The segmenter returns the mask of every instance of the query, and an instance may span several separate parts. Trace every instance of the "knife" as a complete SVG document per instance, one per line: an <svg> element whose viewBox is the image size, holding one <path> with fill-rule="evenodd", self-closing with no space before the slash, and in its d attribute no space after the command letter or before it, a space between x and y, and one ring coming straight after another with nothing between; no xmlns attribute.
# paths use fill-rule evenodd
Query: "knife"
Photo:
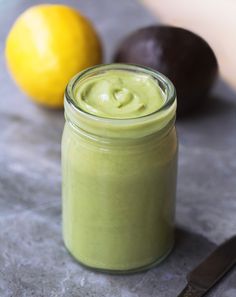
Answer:
<svg viewBox="0 0 236 297"><path fill-rule="evenodd" d="M177 297L201 297L205 295L232 267L236 264L236 235L219 246L199 265L192 271L187 275L187 280L188 284L184 289Z"/></svg>

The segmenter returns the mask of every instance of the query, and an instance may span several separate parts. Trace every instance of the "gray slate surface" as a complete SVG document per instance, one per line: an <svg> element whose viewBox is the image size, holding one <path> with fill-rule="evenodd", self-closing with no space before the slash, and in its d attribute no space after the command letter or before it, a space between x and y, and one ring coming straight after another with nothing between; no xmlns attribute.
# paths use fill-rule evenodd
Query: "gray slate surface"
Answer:
<svg viewBox="0 0 236 297"><path fill-rule="evenodd" d="M16 16L33 2L24 0L0 1L0 128L0 297L130 297L175 297L185 284L185 275L218 244L235 233L236 227L236 97L223 83L219 82L214 91L214 98L202 112L201 116L196 115L184 121L178 122L180 145L179 173L177 206L177 237L175 249L169 258L161 265L147 272L126 276L111 276L88 271L76 263L66 252L61 238L60 141L64 122L63 112L45 110L31 103L15 86L6 71L3 53L5 36ZM79 8L94 21L103 39L106 50L106 60L109 61L116 45L123 36L134 29L155 22L153 18L134 0L98 0L74 1L58 1L65 2ZM234 269L209 296L222 297L236 297L236 269ZM34 5L42 1L33 1Z"/></svg>

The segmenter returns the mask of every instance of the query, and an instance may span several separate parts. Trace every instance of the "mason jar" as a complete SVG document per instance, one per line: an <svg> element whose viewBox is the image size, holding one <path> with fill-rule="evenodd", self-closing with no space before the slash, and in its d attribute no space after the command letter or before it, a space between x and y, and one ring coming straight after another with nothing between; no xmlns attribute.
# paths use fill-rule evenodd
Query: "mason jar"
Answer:
<svg viewBox="0 0 236 297"><path fill-rule="evenodd" d="M65 117L66 121L62 141L62 192L63 234L65 246L74 258L85 266L98 270L122 273L143 270L159 263L170 253L174 242L174 227L175 205L177 162L177 139L175 126L176 104L176 96L173 84L162 74L150 69L135 65L117 64L95 66L78 74L69 82L65 94ZM90 114L82 110L77 106L75 98L75 89L81 87L86 80L112 70L121 70L133 73L143 73L152 77L160 88L165 99L163 106L153 113L138 118L122 119L105 118Z"/></svg>

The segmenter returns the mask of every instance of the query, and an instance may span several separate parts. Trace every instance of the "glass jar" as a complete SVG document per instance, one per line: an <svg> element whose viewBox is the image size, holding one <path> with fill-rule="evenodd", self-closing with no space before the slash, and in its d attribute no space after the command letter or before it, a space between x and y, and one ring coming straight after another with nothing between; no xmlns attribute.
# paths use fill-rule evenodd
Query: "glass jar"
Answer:
<svg viewBox="0 0 236 297"><path fill-rule="evenodd" d="M150 69L134 65L118 64L112 64L93 67L75 76L68 84L65 95L65 116L66 120L62 142L62 181L63 203L63 234L66 247L76 260L88 267L109 272L116 272L120 273L136 271L148 268L158 263L168 255L172 248L174 240L174 222L176 183L177 159L177 139L175 127L176 99L175 90L171 82L163 75ZM104 118L89 114L83 111L76 105L74 92L85 80L110 70L122 70L147 74L153 77L159 85L165 97L165 104L158 111L143 117L128 119L114 119Z"/></svg>

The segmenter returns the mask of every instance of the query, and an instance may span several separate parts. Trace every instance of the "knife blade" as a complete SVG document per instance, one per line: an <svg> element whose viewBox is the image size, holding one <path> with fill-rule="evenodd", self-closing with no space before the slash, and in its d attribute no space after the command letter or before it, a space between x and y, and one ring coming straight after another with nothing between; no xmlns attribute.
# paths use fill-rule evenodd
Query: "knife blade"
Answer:
<svg viewBox="0 0 236 297"><path fill-rule="evenodd" d="M236 264L236 235L219 246L202 262L193 270L187 275L187 280L188 284L184 289L177 297L201 297L205 295L232 267Z"/></svg>

